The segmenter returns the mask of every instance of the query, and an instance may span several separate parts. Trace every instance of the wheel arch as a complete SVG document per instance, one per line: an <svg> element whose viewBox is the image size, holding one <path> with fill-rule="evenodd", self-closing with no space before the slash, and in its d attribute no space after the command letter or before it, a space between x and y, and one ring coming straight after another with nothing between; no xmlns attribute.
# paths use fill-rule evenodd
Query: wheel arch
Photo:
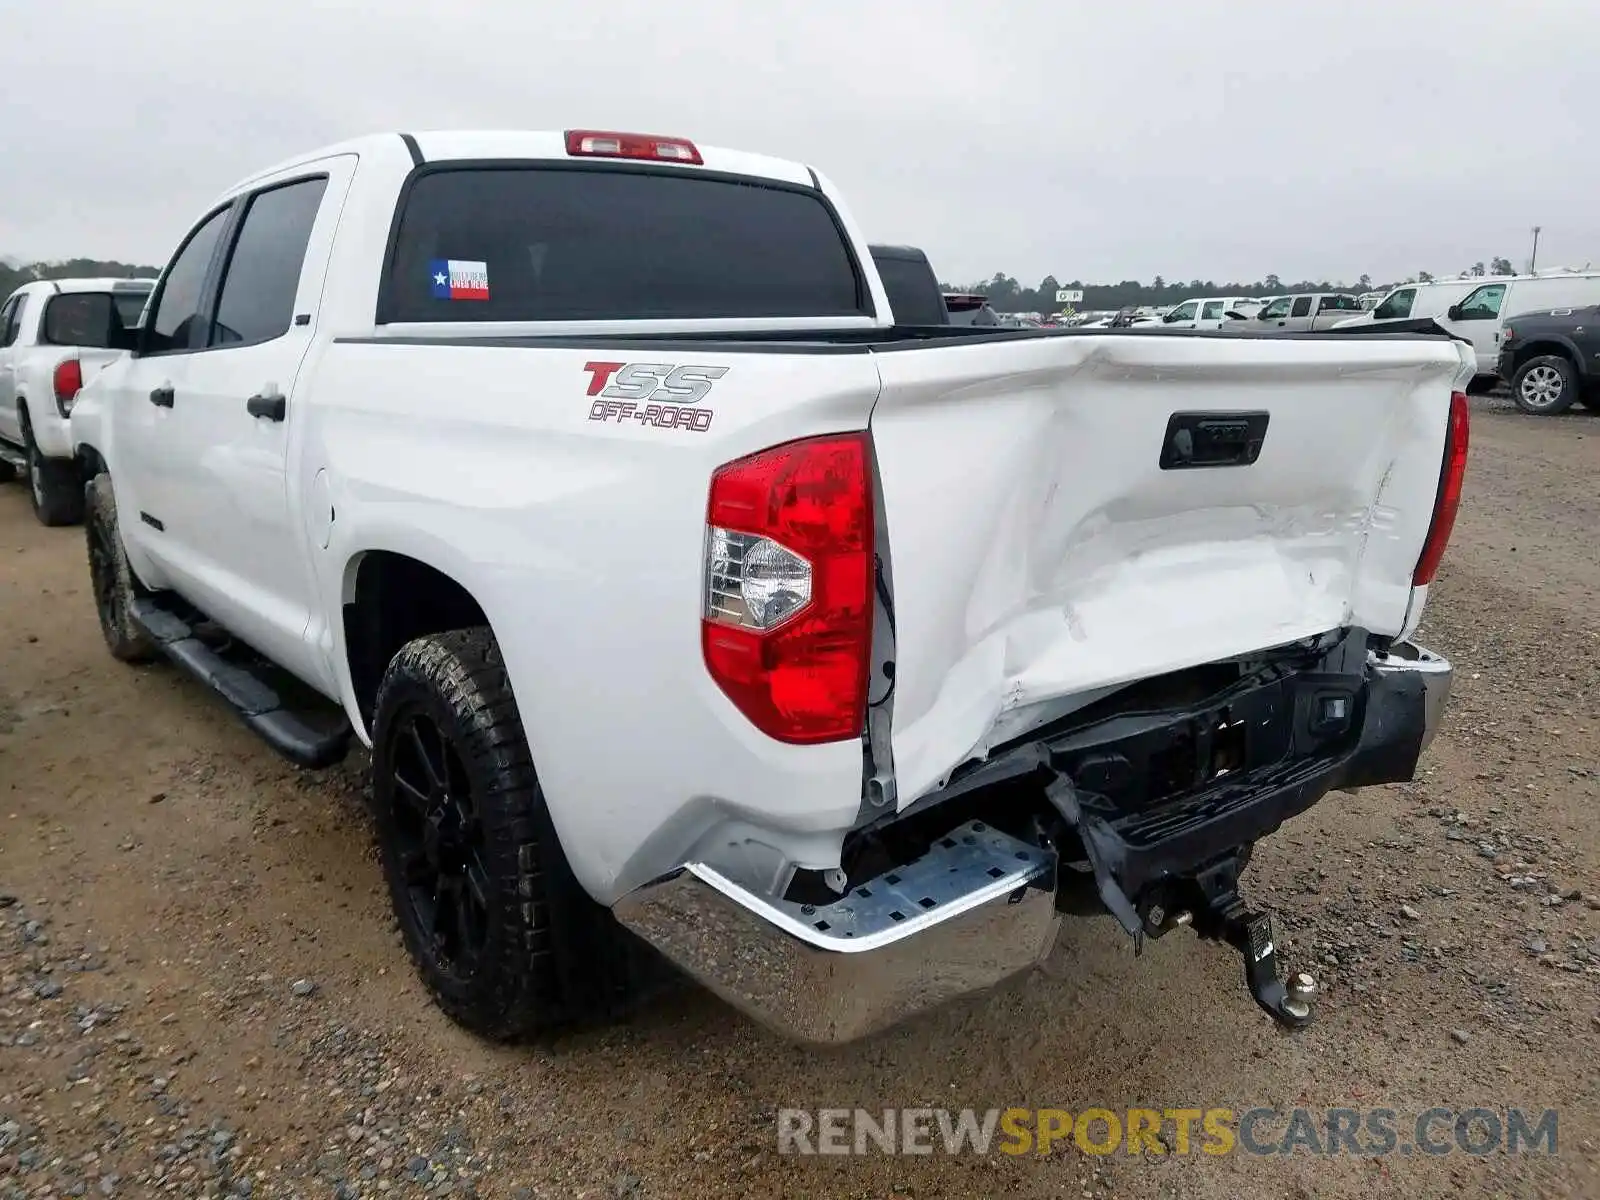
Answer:
<svg viewBox="0 0 1600 1200"><path fill-rule="evenodd" d="M100 474L109 474L109 466L106 458L92 442L85 441L76 446L75 455L85 483L91 480Z"/></svg>
<svg viewBox="0 0 1600 1200"><path fill-rule="evenodd" d="M370 732L378 686L389 663L399 648L417 637L481 625L493 628L484 608L474 592L451 571L408 553L384 548L370 548L351 554L345 565L340 590L344 666L361 727Z"/></svg>
<svg viewBox="0 0 1600 1200"><path fill-rule="evenodd" d="M1518 345L1513 357L1513 371L1519 370L1525 364L1535 358L1553 355L1565 358L1572 362L1580 378L1585 377L1584 361L1573 345L1565 339L1553 336L1546 335L1532 339L1525 345Z"/></svg>

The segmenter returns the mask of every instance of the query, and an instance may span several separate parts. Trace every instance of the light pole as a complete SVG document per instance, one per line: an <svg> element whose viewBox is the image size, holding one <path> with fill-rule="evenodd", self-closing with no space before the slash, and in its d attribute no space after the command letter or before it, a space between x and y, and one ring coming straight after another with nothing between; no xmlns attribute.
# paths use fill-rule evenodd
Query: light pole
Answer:
<svg viewBox="0 0 1600 1200"><path fill-rule="evenodd" d="M1532 248L1529 263L1529 274L1535 274L1537 252L1539 235L1541 231L1541 226L1534 226L1532 229Z"/></svg>

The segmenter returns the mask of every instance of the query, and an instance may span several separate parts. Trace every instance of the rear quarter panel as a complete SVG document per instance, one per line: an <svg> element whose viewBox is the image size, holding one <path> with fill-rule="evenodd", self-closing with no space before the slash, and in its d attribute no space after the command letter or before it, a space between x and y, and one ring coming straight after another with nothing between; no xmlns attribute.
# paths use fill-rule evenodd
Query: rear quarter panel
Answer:
<svg viewBox="0 0 1600 1200"><path fill-rule="evenodd" d="M746 817L793 834L790 850L809 835L848 827L860 804L861 754L858 744L790 747L759 734L717 689L703 665L700 643L704 530L710 476L720 463L793 438L865 428L879 388L870 354L741 353L667 345L515 348L451 343L333 342L309 368L309 418L291 483L305 498L309 522L332 521L308 532L323 613L338 614L364 552L386 549L424 561L464 585L487 615L502 649L534 759L564 847L581 882L603 903L682 861L714 825ZM698 407L711 413L705 429L659 427L590 392L595 361L726 367ZM325 648L355 720L340 621L325 633ZM814 866L836 862L837 832L817 841Z"/></svg>

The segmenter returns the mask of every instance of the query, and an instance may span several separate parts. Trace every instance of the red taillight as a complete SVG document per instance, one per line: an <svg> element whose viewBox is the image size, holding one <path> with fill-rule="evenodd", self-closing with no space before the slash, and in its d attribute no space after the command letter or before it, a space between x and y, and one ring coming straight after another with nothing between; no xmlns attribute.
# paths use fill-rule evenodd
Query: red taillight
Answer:
<svg viewBox="0 0 1600 1200"><path fill-rule="evenodd" d="M80 362L73 357L59 363L55 368L53 374L53 389L57 407L62 416L67 416L74 401L83 384Z"/></svg>
<svg viewBox="0 0 1600 1200"><path fill-rule="evenodd" d="M713 476L708 506L702 643L706 666L721 689L755 726L777 740L792 743L818 743L858 737L864 722L873 629L874 520L868 435L860 433L815 438L787 443L720 467Z"/></svg>
<svg viewBox="0 0 1600 1200"><path fill-rule="evenodd" d="M1413 587L1427 586L1434 578L1452 532L1459 505L1468 452L1469 432L1469 410L1467 397L1463 392L1452 393L1441 476L1432 518L1424 546L1413 574Z"/></svg>
<svg viewBox="0 0 1600 1200"><path fill-rule="evenodd" d="M568 130L566 134L566 148L569 155L686 163L700 165L703 161L697 147L687 139L662 137L652 135L590 130Z"/></svg>

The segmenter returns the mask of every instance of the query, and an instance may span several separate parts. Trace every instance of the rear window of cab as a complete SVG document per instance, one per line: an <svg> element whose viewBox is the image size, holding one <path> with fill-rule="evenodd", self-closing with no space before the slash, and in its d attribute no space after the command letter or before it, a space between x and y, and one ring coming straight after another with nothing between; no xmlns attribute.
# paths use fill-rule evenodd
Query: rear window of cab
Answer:
<svg viewBox="0 0 1600 1200"><path fill-rule="evenodd" d="M827 199L813 189L726 176L636 167L564 167L544 163L424 168L414 175L402 198L378 311L378 322L534 322L618 319L701 319L871 316L873 308L849 242Z"/></svg>

